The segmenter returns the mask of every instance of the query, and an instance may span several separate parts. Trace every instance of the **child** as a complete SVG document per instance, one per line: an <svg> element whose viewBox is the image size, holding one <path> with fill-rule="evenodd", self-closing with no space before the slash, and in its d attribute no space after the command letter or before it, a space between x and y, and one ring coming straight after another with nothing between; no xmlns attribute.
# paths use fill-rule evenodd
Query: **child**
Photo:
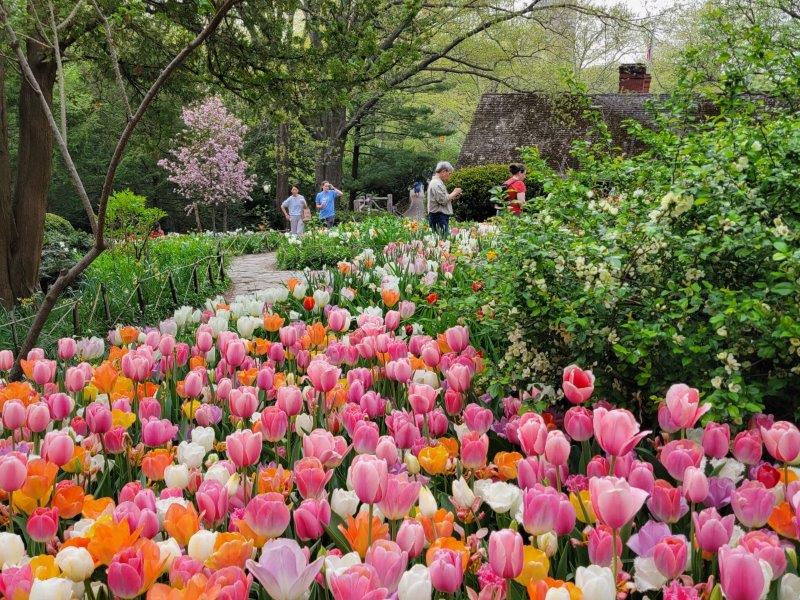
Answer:
<svg viewBox="0 0 800 600"><path fill-rule="evenodd" d="M281 209L285 217L290 223L290 230L293 235L301 235L304 231L303 211L308 207L305 198L299 194L299 189L296 185L291 188L291 194L281 205Z"/></svg>

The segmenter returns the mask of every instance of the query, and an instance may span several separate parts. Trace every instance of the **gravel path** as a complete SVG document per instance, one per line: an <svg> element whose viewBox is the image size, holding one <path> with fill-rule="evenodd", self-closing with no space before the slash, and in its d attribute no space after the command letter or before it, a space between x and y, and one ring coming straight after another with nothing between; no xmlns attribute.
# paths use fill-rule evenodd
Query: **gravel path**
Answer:
<svg viewBox="0 0 800 600"><path fill-rule="evenodd" d="M304 278L302 272L278 270L275 252L269 253L243 255L234 258L228 268L226 273L231 282L231 286L225 296L229 301L236 296L253 292L272 287L284 283L292 277Z"/></svg>

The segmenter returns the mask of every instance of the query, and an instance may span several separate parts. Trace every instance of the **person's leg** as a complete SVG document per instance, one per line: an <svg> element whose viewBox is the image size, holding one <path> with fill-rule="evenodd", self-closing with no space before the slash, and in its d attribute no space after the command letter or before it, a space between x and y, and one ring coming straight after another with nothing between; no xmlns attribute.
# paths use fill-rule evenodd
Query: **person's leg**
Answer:
<svg viewBox="0 0 800 600"><path fill-rule="evenodd" d="M334 226L335 220L335 216L330 216L325 219L325 224L327 228L331 228Z"/></svg>
<svg viewBox="0 0 800 600"><path fill-rule="evenodd" d="M298 229L299 225L297 224L302 223L302 216L291 215L290 218L290 226L292 235L296 235L299 233Z"/></svg>
<svg viewBox="0 0 800 600"><path fill-rule="evenodd" d="M302 235L304 232L305 221L303 219L302 215L301 215L297 217L298 221L297 222L297 235Z"/></svg>

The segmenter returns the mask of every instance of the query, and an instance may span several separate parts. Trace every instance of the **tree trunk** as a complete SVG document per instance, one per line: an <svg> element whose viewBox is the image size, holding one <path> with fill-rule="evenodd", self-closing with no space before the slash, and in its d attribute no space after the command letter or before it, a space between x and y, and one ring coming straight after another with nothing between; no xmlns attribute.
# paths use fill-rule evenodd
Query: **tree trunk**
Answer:
<svg viewBox="0 0 800 600"><path fill-rule="evenodd" d="M344 150L347 134L343 132L347 117L345 108L337 108L326 112L318 118L317 125L314 130L314 136L317 141L321 142L321 146L318 152L315 167L316 188L320 188L322 181L328 181L335 186L341 186Z"/></svg>
<svg viewBox="0 0 800 600"><path fill-rule="evenodd" d="M14 220L16 224L16 239L12 241L12 291L15 298L26 298L36 292L39 286L38 276L41 254L48 192L51 178L53 154L53 133L39 99L25 78L22 78L19 99L19 142L16 183L13 202ZM56 66L52 56L36 38L29 38L26 44L26 53L28 62L48 105L52 107L52 96L56 73Z"/></svg>
<svg viewBox="0 0 800 600"><path fill-rule="evenodd" d="M194 206L194 211L197 230L198 233L203 233L199 209L199 204L196 203Z"/></svg>
<svg viewBox="0 0 800 600"><path fill-rule="evenodd" d="M290 137L290 128L289 123L279 123L276 134L276 146L275 150L276 162L276 177L275 198L277 210L280 210L280 206L284 199L288 197L290 192L289 183L290 157L289 149Z"/></svg>
<svg viewBox="0 0 800 600"><path fill-rule="evenodd" d="M227 202L223 203L222 225L222 229L223 233L227 233L228 229L228 211Z"/></svg>
<svg viewBox="0 0 800 600"><path fill-rule="evenodd" d="M351 188L349 192L349 207L352 211L355 205L356 191L356 185L359 175L360 149L361 130L360 126L356 126L354 130L354 139L352 155L351 176Z"/></svg>
<svg viewBox="0 0 800 600"><path fill-rule="evenodd" d="M0 303L7 308L11 308L14 303L14 295L11 282L12 250L12 244L15 226L14 221L11 188L11 165L8 144L8 126L7 107L5 95L5 84L6 60L0 57Z"/></svg>

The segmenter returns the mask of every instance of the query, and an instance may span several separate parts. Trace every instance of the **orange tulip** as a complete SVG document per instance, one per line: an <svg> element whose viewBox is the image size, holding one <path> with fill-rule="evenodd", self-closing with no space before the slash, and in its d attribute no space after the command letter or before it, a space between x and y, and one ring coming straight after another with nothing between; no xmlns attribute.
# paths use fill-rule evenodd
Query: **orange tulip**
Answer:
<svg viewBox="0 0 800 600"><path fill-rule="evenodd" d="M27 463L27 477L23 487L12 494L12 501L15 507L29 514L38 507L42 507L47 505L52 494L56 476L58 472L58 468L55 464L40 458L31 460Z"/></svg>
<svg viewBox="0 0 800 600"><path fill-rule="evenodd" d="M436 475L445 473L447 469L447 465L450 454L447 447L440 443L435 446L426 446L420 451L417 457L422 468L431 475Z"/></svg>
<svg viewBox="0 0 800 600"><path fill-rule="evenodd" d="M253 353L258 356L264 356L268 354L272 342L262 338L255 338L253 341L254 348Z"/></svg>
<svg viewBox="0 0 800 600"><path fill-rule="evenodd" d="M190 539L200 528L199 516L192 504L185 506L176 503L171 505L167 511L164 521L164 528L167 533L177 541L180 546L185 547Z"/></svg>
<svg viewBox="0 0 800 600"><path fill-rule="evenodd" d="M789 539L798 540L797 531L794 522L794 515L791 507L789 503L784 501L774 508L768 521L769 526L778 534Z"/></svg>
<svg viewBox="0 0 800 600"><path fill-rule="evenodd" d="M463 542L452 537L448 536L446 537L440 537L431 543L426 553L426 563L429 567L435 555L438 550L447 549L454 551L462 555L462 567L465 573L469 564L470 554L469 550Z"/></svg>
<svg viewBox="0 0 800 600"><path fill-rule="evenodd" d="M237 372L237 377L240 384L247 386L251 386L255 380L258 373L258 369L254 367L246 370L241 370Z"/></svg>
<svg viewBox="0 0 800 600"><path fill-rule="evenodd" d="M346 528L342 523L338 526L340 531L348 542L352 550L357 552L364 559L369 546L368 533L369 514L365 511L360 511L356 517L348 516ZM372 521L372 541L379 539L389 539L389 531L388 524L382 523L377 516L373 516Z"/></svg>
<svg viewBox="0 0 800 600"><path fill-rule="evenodd" d="M284 469L281 465L277 466L271 466L260 470L258 474L257 485L258 494L263 494L273 492L280 493L286 497L291 493L293 486L292 471Z"/></svg>
<svg viewBox="0 0 800 600"><path fill-rule="evenodd" d="M581 590L571 582L567 582L560 580L555 580L548 577L540 580L531 580L527 587L530 600L545 600L548 592L551 588L565 588L569 595L569 600L583 600L583 594Z"/></svg>
<svg viewBox="0 0 800 600"><path fill-rule="evenodd" d="M282 327L284 323L284 319L279 315L275 313L266 313L263 318L264 329L268 332L276 332ZM294 289L292 287L290 290Z"/></svg>
<svg viewBox="0 0 800 600"><path fill-rule="evenodd" d="M437 341L441 354L447 354L453 352L447 343L444 333L437 336Z"/></svg>
<svg viewBox="0 0 800 600"><path fill-rule="evenodd" d="M432 517L427 517L421 514L417 514L417 519L422 525L428 542L432 543L439 538L451 536L454 528L454 514L440 507Z"/></svg>
<svg viewBox="0 0 800 600"><path fill-rule="evenodd" d="M87 452L82 446L75 446L72 457L69 462L61 467L64 472L76 474L88 471L89 463Z"/></svg>
<svg viewBox="0 0 800 600"><path fill-rule="evenodd" d="M98 367L94 369L93 383L98 390L103 393L110 394L118 377L118 373L109 361L105 361Z"/></svg>
<svg viewBox="0 0 800 600"><path fill-rule="evenodd" d="M521 454L517 452L507 452L501 451L496 454L493 461L497 468L498 473L503 480L507 480L516 479L517 475L517 463L523 458Z"/></svg>
<svg viewBox="0 0 800 600"><path fill-rule="evenodd" d="M398 303L400 299L400 295L399 291L392 289L383 289L381 292L381 297L383 302L388 308L392 308L394 306Z"/></svg>
<svg viewBox="0 0 800 600"><path fill-rule="evenodd" d="M148 397L155 397L159 390L159 386L151 382L147 381L147 382L140 383L136 386L135 393L137 399L141 400ZM129 380L122 378L127 382L133 383Z"/></svg>
<svg viewBox="0 0 800 600"><path fill-rule="evenodd" d="M155 449L146 453L142 459L142 471L149 480L154 481L158 481L163 480L166 467L172 464L173 460L172 451L167 449Z"/></svg>
<svg viewBox="0 0 800 600"><path fill-rule="evenodd" d="M457 438L444 437L446 438L438 438L438 442L446 448L448 452L450 458L457 458L459 455L459 446Z"/></svg>
<svg viewBox="0 0 800 600"><path fill-rule="evenodd" d="M33 380L33 370L36 360L32 360L20 359L20 366L25 376L28 380Z"/></svg>
<svg viewBox="0 0 800 600"><path fill-rule="evenodd" d="M6 401L14 399L20 401L26 406L39 400L39 395L28 382L10 382L0 389L0 411Z"/></svg>
<svg viewBox="0 0 800 600"><path fill-rule="evenodd" d="M106 514L110 515L116 506L113 499L109 497L102 497L95 499L93 495L89 494L84 496L82 508L83 517L97 520L101 515Z"/></svg>
<svg viewBox="0 0 800 600"><path fill-rule="evenodd" d="M294 292L295 287L301 282L298 278L292 277L287 280L286 285L290 293Z"/></svg>
<svg viewBox="0 0 800 600"><path fill-rule="evenodd" d="M171 587L165 584L156 584L148 590L146 600L216 600L216 596L212 592L218 593L218 590L207 590L208 578L204 573L197 573L189 579L185 586L181 589Z"/></svg>
<svg viewBox="0 0 800 600"><path fill-rule="evenodd" d="M102 564L108 566L117 552L134 544L140 535L138 531L131 532L126 518L117 524L110 515L103 515L91 528L89 532L89 542L86 549L92 554L96 564Z"/></svg>
<svg viewBox="0 0 800 600"><path fill-rule="evenodd" d="M327 334L326 327L319 321L308 327L306 332L309 337L310 343L314 346L321 347L327 344Z"/></svg>
<svg viewBox="0 0 800 600"><path fill-rule="evenodd" d="M253 544L249 541L240 533L226 533L218 533L214 546L214 550L211 556L205 561L205 565L214 571L226 567L234 566L244 568L245 562L252 557L254 548Z"/></svg>
<svg viewBox="0 0 800 600"><path fill-rule="evenodd" d="M58 509L60 518L66 519L70 519L78 515L82 511L84 502L85 493L82 487L70 481L62 481L57 485L52 504Z"/></svg>
<svg viewBox="0 0 800 600"><path fill-rule="evenodd" d="M190 358L189 362L189 366L190 370L206 366L206 362L204 356L194 356Z"/></svg>
<svg viewBox="0 0 800 600"><path fill-rule="evenodd" d="M126 326L121 328L119 332L121 337L123 345L128 345L132 343L137 340L139 335L139 331L136 327L132 326Z"/></svg>
<svg viewBox="0 0 800 600"><path fill-rule="evenodd" d="M121 359L130 351L126 348L116 346L112 346L109 350L108 360L115 369L119 370L121 367Z"/></svg>

